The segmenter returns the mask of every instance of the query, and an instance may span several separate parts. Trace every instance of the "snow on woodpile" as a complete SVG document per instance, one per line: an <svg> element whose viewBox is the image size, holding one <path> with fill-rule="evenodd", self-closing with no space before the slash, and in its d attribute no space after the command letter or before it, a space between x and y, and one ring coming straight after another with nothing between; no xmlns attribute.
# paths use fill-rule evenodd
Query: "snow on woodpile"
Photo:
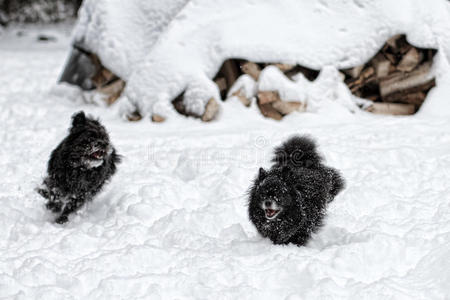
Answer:
<svg viewBox="0 0 450 300"><path fill-rule="evenodd" d="M183 93L183 103L187 112L196 115L202 115L210 98L220 99L219 89L212 80L224 61L229 58L238 58L251 61L297 64L313 69L322 71L319 77L320 83L299 80L280 93L288 94L306 103L309 111L326 110L339 104L351 111L356 111L358 99L344 86L337 70L362 65L375 55L384 43L395 34L406 34L409 43L417 47L438 49L431 71L436 77L436 87L431 92L421 110L421 114L442 114L443 110L441 100L449 81L450 35L450 5L448 1L436 0L426 2L407 0L393 2L388 0L378 1L303 1L289 0L283 1L225 0L209 1L205 0L151 1L134 0L130 1L107 1L87 0L80 13L80 19L75 31L75 43L82 43L86 49L97 54L105 66L128 82L122 100L126 112L138 110L144 115L156 114L165 118L174 112L171 101ZM266 71L263 85L286 86L275 72Z"/></svg>
<svg viewBox="0 0 450 300"><path fill-rule="evenodd" d="M188 0L173 0L169 1L161 0L129 0L125 1L117 0L85 0L79 12L79 19L74 34L74 42L80 45L87 50L97 54L105 66L124 79L128 79L133 71L144 61L144 57L148 54L161 34L166 28L172 19L182 8Z"/></svg>

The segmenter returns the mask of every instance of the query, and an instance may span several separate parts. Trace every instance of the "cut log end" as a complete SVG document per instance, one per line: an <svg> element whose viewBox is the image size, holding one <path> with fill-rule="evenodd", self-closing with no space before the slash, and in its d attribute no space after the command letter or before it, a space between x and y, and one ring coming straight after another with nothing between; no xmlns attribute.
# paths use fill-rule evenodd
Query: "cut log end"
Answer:
<svg viewBox="0 0 450 300"><path fill-rule="evenodd" d="M213 98L211 98L206 105L204 114L202 115L201 120L205 122L208 122L214 119L216 116L219 110L219 105L215 99Z"/></svg>
<svg viewBox="0 0 450 300"><path fill-rule="evenodd" d="M283 115L286 115L291 113L295 111L302 112L306 111L306 105L301 102L291 101L278 101L272 103L272 107L276 110Z"/></svg>
<svg viewBox="0 0 450 300"><path fill-rule="evenodd" d="M251 100L246 97L245 96L242 90L242 88L232 94L232 96L237 97L242 104L247 107L249 107L251 104Z"/></svg>
<svg viewBox="0 0 450 300"><path fill-rule="evenodd" d="M137 110L133 112L126 116L129 121L134 122L138 121L142 119L142 115Z"/></svg>
<svg viewBox="0 0 450 300"><path fill-rule="evenodd" d="M243 73L247 74L253 78L254 80L258 80L261 70L261 68L255 63L251 62L247 62L243 64L242 63L241 69Z"/></svg>
<svg viewBox="0 0 450 300"><path fill-rule="evenodd" d="M274 102L279 101L281 100L279 95L277 91L261 91L257 93L258 101L258 103L263 104L261 105L266 104Z"/></svg>
<svg viewBox="0 0 450 300"><path fill-rule="evenodd" d="M269 103L264 104L258 103L258 106L261 112L265 117L274 119L275 120L281 120L283 117L284 116L280 113Z"/></svg>
<svg viewBox="0 0 450 300"><path fill-rule="evenodd" d="M160 123L165 121L165 118L157 114L153 114L151 117L152 122Z"/></svg>
<svg viewBox="0 0 450 300"><path fill-rule="evenodd" d="M370 112L375 114L392 115L411 115L415 113L415 106L412 104L408 104L388 103L373 103L373 104L369 106L366 110Z"/></svg>

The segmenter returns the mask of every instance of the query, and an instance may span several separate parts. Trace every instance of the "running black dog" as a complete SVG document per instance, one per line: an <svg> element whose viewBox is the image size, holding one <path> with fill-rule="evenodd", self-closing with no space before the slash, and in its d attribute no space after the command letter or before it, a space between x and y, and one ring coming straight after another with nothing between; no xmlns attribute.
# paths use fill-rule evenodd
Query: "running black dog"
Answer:
<svg viewBox="0 0 450 300"><path fill-rule="evenodd" d="M338 171L322 164L322 159L317 151L315 142L311 138L295 136L291 138L275 150L275 155L273 159L274 164L268 172L260 167L259 173L252 186L249 193L249 217L261 235L268 238L275 244L285 244L292 243L300 246L305 245L312 233L316 232L321 227L326 211L326 207L344 187L344 181Z"/></svg>
<svg viewBox="0 0 450 300"><path fill-rule="evenodd" d="M120 162L120 156L116 154L115 148L111 145L108 134L99 121L85 116L84 112L81 111L73 116L72 126L69 134L57 147L51 154L48 164L48 176L44 179L43 187L37 190L44 198L49 199L45 207L55 213L59 213L59 217L54 221L61 224L68 221L68 215L77 210L85 203L93 199L93 198L116 171L116 164Z"/></svg>

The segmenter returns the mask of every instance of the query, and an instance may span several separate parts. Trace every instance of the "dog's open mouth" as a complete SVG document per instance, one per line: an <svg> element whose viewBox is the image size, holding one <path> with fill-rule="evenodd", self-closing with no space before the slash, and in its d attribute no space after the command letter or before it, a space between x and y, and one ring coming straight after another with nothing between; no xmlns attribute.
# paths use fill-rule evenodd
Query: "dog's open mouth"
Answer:
<svg viewBox="0 0 450 300"><path fill-rule="evenodd" d="M92 158L98 160L103 159L103 158L105 155L105 151L99 150L95 151L91 154L91 156Z"/></svg>
<svg viewBox="0 0 450 300"><path fill-rule="evenodd" d="M265 214L266 218L271 219L275 218L279 213L281 211L278 209L271 209L267 208L263 211L265 211Z"/></svg>

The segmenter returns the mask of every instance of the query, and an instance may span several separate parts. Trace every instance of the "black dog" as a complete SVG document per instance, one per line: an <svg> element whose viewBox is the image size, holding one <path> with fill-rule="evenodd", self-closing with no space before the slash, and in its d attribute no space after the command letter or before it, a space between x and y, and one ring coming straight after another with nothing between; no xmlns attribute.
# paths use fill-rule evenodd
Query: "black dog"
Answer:
<svg viewBox="0 0 450 300"><path fill-rule="evenodd" d="M91 200L99 192L106 181L109 180L116 170L116 164L120 162L120 157L110 143L108 134L105 129L98 121L88 117L81 111L73 116L72 126L69 134L57 147L51 154L48 164L48 176L44 179L43 188L38 189L39 193L48 200L45 207L55 213L60 213L59 217L54 221L61 224L67 222L69 214L76 211L85 203Z"/></svg>
<svg viewBox="0 0 450 300"><path fill-rule="evenodd" d="M268 172L261 168L249 192L249 217L261 235L270 239L274 244L285 244L292 243L300 246L305 244L313 232L317 231L322 224L327 204L344 188L344 181L339 172L322 164L322 158L317 152L315 143L311 138L295 136L291 138L275 150L275 155L273 159L274 164Z"/></svg>

